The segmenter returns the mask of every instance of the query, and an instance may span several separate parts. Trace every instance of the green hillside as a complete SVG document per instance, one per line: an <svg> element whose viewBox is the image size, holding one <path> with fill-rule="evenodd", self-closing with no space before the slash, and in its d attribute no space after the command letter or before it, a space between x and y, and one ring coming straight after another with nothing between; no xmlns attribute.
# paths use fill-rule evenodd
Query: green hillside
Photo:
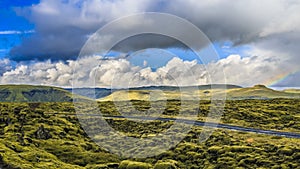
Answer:
<svg viewBox="0 0 300 169"><path fill-rule="evenodd" d="M72 95L72 93L68 92L63 89L56 87L43 86L23 85L0 85L0 102L69 102L73 100Z"/></svg>
<svg viewBox="0 0 300 169"><path fill-rule="evenodd" d="M252 87L238 89L234 89L228 90L227 95L228 98L231 99L264 99L283 98L300 98L300 94L298 93L289 93L287 92L274 90L266 87L267 86L261 85L256 85Z"/></svg>
<svg viewBox="0 0 300 169"><path fill-rule="evenodd" d="M255 99L263 99L286 98L300 98L300 93L287 91L279 91L268 88L263 85L256 85L252 87L243 88L239 87L224 88L211 86L211 88L207 87L198 88L194 87L188 88L189 89L184 91L176 90L170 90L166 89L161 91L162 92L157 92L157 90L138 90L134 89L126 90L121 90L113 92L112 94L98 100L100 101L109 101L113 100L117 101L132 100L151 100L149 99L155 100L176 99L193 100L197 97L203 100L210 100L213 94L215 98L222 98L226 96L226 99L231 100ZM150 93L155 95L153 97L150 96Z"/></svg>

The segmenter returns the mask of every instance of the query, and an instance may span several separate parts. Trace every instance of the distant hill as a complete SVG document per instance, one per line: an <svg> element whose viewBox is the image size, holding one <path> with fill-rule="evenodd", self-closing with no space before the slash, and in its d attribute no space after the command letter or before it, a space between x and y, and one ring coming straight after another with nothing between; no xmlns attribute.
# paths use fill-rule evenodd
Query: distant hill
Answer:
<svg viewBox="0 0 300 169"><path fill-rule="evenodd" d="M264 99L283 98L300 98L300 93L289 93L287 92L274 90L266 87L267 86L261 85L256 85L252 87L243 88L239 89L232 89L227 91L227 97L230 99Z"/></svg>
<svg viewBox="0 0 300 169"><path fill-rule="evenodd" d="M190 86L183 87L167 86L152 86L123 89L91 88L64 89L56 87L27 85L0 85L0 102L69 102L73 101L73 96L72 91L74 92L76 98L85 99L89 98L96 99L100 101L106 101L115 100L119 101L126 100L147 100L151 99L156 100L175 99L194 100L199 98L203 100L211 99L212 93L217 98L222 98L226 93L226 99L234 100L251 99L262 99L285 98L300 98L300 90L292 89L288 89L281 91L274 90L262 85L256 85L252 87L243 88L235 85L230 85L214 84L212 85Z"/></svg>
<svg viewBox="0 0 300 169"><path fill-rule="evenodd" d="M55 87L44 86L24 85L0 85L0 102L68 102L73 101L72 95L73 94L61 88Z"/></svg>
<svg viewBox="0 0 300 169"><path fill-rule="evenodd" d="M157 90L170 91L174 91L182 89L197 89L201 90L214 89L230 89L243 88L240 86L228 84L210 84L212 85L208 85L190 86L180 86L182 87L174 86L149 86L133 88L129 88L129 90Z"/></svg>
<svg viewBox="0 0 300 169"><path fill-rule="evenodd" d="M73 88L75 89L69 88L65 88L66 91L72 92L79 95L94 99L96 99L108 96L109 95L113 92L117 90L113 89L101 88Z"/></svg>
<svg viewBox="0 0 300 169"><path fill-rule="evenodd" d="M118 89L100 88L73 88L75 89L69 88L65 88L65 90L72 92L76 94L95 99L98 99L106 97L110 95L115 92L117 92L115 94L119 93L123 93L127 91L140 91L142 94L144 90L145 91L159 90L169 92L175 91L179 92L181 90L196 90L194 89L202 90L221 89L235 89L242 88L241 86L226 84L227 85L219 84L211 84L213 85L209 85L189 86L185 86L181 87L175 86L151 86L137 87L126 89L122 88ZM142 95L138 95L142 97L144 96Z"/></svg>
<svg viewBox="0 0 300 169"><path fill-rule="evenodd" d="M192 87L185 87L190 88L190 92L186 92L178 90L174 90L174 87L168 88L164 88L163 93L159 93L155 95L151 99L157 100L174 99L180 99L193 100L197 97L203 100L211 99L213 93L215 98L222 98L226 95L226 99L232 100L255 99L263 99L286 98L300 98L300 93L294 93L274 90L267 87L263 85L256 85L252 87L243 88L239 86L231 85L204 85L206 86ZM114 100L118 101L129 100L149 100L151 92L155 94L155 90L152 88L143 88L141 89L137 89L121 90L113 92L112 94L98 100L101 101L107 101ZM161 88L157 87L159 89Z"/></svg>

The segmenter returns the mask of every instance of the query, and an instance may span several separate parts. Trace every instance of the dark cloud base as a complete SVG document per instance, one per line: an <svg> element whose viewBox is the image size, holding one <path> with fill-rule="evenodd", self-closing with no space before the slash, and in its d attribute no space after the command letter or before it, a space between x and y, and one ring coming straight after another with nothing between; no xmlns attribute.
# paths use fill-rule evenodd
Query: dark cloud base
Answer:
<svg viewBox="0 0 300 169"><path fill-rule="evenodd" d="M282 44L274 44L272 37L276 37L278 41L285 40L287 44L295 44L300 38L287 38L286 32L294 32L299 34L299 29L300 25L291 19L299 17L300 2L288 1L267 0L259 3L252 1L233 2L228 0L212 2L210 1L184 1L176 0L172 1L162 0L151 0L132 1L128 0L120 1L100 1L90 0L83 3L79 6L77 2L69 1L61 1L43 0L39 4L29 7L18 9L18 14L25 17L30 21L35 24L36 30L36 35L24 40L22 44L12 49L10 53L10 58L17 61L28 60L45 60L49 59L56 60L60 60L73 59L79 52L82 46L90 35L103 26L114 19L139 12L147 12L152 11L169 13L186 19L194 24L208 36L212 42L225 41L231 41L234 45L245 44L250 44L255 45L263 41L265 46L277 49ZM153 38L136 38L136 42L131 41L124 50L124 44L120 50L126 51L143 49L149 47L172 47L177 44L168 40ZM139 29L139 25L134 23L124 23L124 29ZM281 52L291 52L290 50L298 50L293 53L299 53L298 48L289 47L281 49ZM160 29L176 29L185 32L185 28L157 28ZM272 31L274 26L279 28ZM162 3L164 7L159 7ZM121 27L118 31L122 31Z"/></svg>

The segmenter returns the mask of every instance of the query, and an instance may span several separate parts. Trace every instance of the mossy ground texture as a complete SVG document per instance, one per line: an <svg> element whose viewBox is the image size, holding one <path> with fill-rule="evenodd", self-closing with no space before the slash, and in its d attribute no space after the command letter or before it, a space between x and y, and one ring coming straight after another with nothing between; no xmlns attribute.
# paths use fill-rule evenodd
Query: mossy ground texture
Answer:
<svg viewBox="0 0 300 169"><path fill-rule="evenodd" d="M112 154L99 146L91 140L82 128L75 114L75 109L73 103L67 102L51 102L33 103L0 103L0 168L18 168L22 169L41 168L57 168L68 169L85 168L89 169L110 168L136 169L151 168L157 169L174 168L296 168L300 166L300 140L298 139L276 136L217 129L207 141L200 143L198 138L203 128L195 126L178 145L157 156L139 159L135 158L125 158ZM300 102L296 99L275 99L271 100L243 100L227 101L221 121L223 123L249 127L287 131L300 132ZM108 123L115 129L132 137L141 138L154 135L171 126L173 122L160 122L140 123L124 119L107 119ZM185 107L180 107L180 101L173 100L168 102L161 116L176 116L179 110L187 113L199 109L198 119L202 121L209 111L210 101L205 101ZM99 107L104 114L111 115L116 115L120 114L112 102L100 102ZM149 108L149 102L134 100L131 108L125 105L121 110L130 113L133 108L143 111Z"/></svg>

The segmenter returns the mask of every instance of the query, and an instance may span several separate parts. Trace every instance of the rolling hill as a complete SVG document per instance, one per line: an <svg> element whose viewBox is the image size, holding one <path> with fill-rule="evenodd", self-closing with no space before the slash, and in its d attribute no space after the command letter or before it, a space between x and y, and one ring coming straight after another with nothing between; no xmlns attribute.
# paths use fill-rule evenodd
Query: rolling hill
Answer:
<svg viewBox="0 0 300 169"><path fill-rule="evenodd" d="M55 87L43 86L23 85L0 85L0 102L68 102L73 101L73 97L71 93L61 88Z"/></svg>
<svg viewBox="0 0 300 169"><path fill-rule="evenodd" d="M230 99L264 99L283 98L300 98L300 93L294 93L283 91L279 91L268 88L266 86L262 85L256 85L252 87L243 88L239 89L231 89L227 91L227 97Z"/></svg>
<svg viewBox="0 0 300 169"><path fill-rule="evenodd" d="M235 85L230 85L214 84L212 85L190 86L183 87L167 86L152 86L123 89L91 88L87 88L65 89L56 87L48 86L20 85L0 85L0 102L69 102L73 101L74 97L78 99L85 99L89 98L96 99L99 101L109 101L113 100L117 101L132 100L159 100L174 99L195 100L197 97L203 100L211 99L213 94L216 98L224 98L225 94L227 99L231 100L254 99L262 99L285 98L300 98L300 93L297 91L286 89L288 90L279 91L268 88L262 85L256 85L252 87L243 88ZM72 90L76 94L72 95Z"/></svg>
<svg viewBox="0 0 300 169"><path fill-rule="evenodd" d="M161 90L164 92L158 93L153 90L149 90L145 89L141 90L134 89L114 91L111 95L99 99L99 101L108 101L113 100L117 101L132 100L147 100L151 99L156 100L175 99L181 99L183 98L189 100L193 100L196 96L203 100L211 99L212 95L216 98L223 98L226 94L226 99L231 100L257 99L263 99L286 98L300 98L300 93L292 92L279 91L268 88L263 85L256 85L252 87L243 88L238 86L230 85L224 86L227 88L221 88L222 85L209 87L210 85L202 86L195 88L196 87L191 88L186 92L178 90ZM151 98L150 93L155 95Z"/></svg>
<svg viewBox="0 0 300 169"><path fill-rule="evenodd" d="M140 91L138 92L142 94L138 94L139 96L143 98L144 97L143 93L145 93L142 91L156 91L158 90L168 92L178 92L181 90L192 90L197 89L201 90L216 89L224 89L224 88L228 89L232 89L243 88L240 86L226 84L228 85L218 84L213 84L211 85L189 86L180 87L174 86L150 86L136 87L127 89L123 88L118 89L100 88L74 88L76 89L69 88L65 88L65 90L87 97L95 99L98 99L103 98L110 95L115 92L117 92L114 94L121 93L119 92L124 93L121 91Z"/></svg>

